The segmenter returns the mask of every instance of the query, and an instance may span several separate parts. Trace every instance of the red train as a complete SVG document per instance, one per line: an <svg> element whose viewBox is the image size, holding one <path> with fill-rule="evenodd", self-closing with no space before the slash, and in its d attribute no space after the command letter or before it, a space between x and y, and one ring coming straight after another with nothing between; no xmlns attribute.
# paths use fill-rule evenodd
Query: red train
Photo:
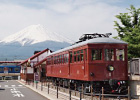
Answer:
<svg viewBox="0 0 140 100"><path fill-rule="evenodd" d="M68 82L71 82L71 84L75 83L77 87L77 89L80 89L82 83L83 85L84 83L85 90L87 91L91 90L90 89L91 84L94 92L100 92L102 87L104 87L105 92L108 93L124 93L124 92L127 88L128 73L127 66L128 59L127 58L127 43L122 41L111 38L110 39L108 35L100 34L85 34L85 35L81 37L79 41L75 44L71 46L52 53L49 55L47 57L46 76L54 81L64 82L66 87Z"/></svg>

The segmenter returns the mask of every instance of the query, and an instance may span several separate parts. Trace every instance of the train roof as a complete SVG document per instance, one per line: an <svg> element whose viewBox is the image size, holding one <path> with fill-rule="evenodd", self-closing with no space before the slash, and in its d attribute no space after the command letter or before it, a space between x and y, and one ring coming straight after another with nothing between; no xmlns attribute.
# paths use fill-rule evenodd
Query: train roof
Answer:
<svg viewBox="0 0 140 100"><path fill-rule="evenodd" d="M78 47L88 44L129 44L121 40L111 38L103 37L98 37L100 38L96 38L85 41L78 43L73 45L60 50L54 52L49 54L48 56L54 54L62 52L68 50Z"/></svg>

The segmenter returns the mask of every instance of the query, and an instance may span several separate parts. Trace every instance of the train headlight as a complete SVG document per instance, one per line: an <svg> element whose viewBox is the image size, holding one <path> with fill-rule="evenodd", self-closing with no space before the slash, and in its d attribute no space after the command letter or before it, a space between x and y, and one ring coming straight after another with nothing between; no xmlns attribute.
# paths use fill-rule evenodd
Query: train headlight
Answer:
<svg viewBox="0 0 140 100"><path fill-rule="evenodd" d="M109 65L108 68L108 70L112 72L113 70L114 72L114 67L111 65Z"/></svg>

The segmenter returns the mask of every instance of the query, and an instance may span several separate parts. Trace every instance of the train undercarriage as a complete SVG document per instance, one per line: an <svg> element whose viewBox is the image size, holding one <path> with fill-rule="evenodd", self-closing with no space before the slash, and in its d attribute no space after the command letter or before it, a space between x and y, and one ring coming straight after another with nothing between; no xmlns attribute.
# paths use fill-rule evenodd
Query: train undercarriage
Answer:
<svg viewBox="0 0 140 100"><path fill-rule="evenodd" d="M48 80L52 81L53 85L58 86L60 86L66 88L70 88L70 89L85 93L91 93L91 91L94 93L100 93L102 92L102 88L104 92L106 94L122 94L124 95L128 93L127 91L128 87L128 83L127 81L113 80L97 81L88 81L72 80L59 78L51 77L47 77L47 81Z"/></svg>

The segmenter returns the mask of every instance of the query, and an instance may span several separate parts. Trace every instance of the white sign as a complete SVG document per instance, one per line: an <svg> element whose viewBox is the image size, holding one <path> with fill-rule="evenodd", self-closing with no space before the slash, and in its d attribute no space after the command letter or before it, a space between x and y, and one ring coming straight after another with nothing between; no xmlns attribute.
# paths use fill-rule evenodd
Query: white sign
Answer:
<svg viewBox="0 0 140 100"><path fill-rule="evenodd" d="M31 73L32 75L33 71L33 68L29 67L27 67L27 73Z"/></svg>
<svg viewBox="0 0 140 100"><path fill-rule="evenodd" d="M139 86L138 84L136 89L138 89L136 91L138 96L139 94L140 96L140 84Z"/></svg>

